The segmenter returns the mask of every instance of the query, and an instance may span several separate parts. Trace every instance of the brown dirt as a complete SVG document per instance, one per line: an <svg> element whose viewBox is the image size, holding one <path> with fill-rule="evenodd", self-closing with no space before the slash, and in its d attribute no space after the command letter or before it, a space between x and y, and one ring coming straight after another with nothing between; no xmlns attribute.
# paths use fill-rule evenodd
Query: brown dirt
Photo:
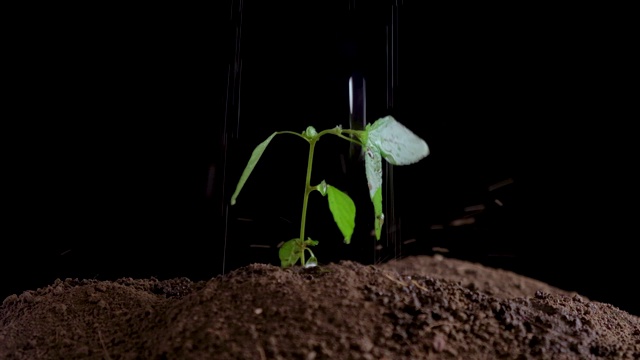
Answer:
<svg viewBox="0 0 640 360"><path fill-rule="evenodd" d="M640 319L610 305L596 302L513 273L453 259L421 256L369 267L349 261L308 269L295 268L286 270L270 265L254 264L204 282L195 283L184 278L161 281L154 279L105 281L89 280L58 280L48 287L7 297L0 308L0 359L406 359L640 359Z"/></svg>

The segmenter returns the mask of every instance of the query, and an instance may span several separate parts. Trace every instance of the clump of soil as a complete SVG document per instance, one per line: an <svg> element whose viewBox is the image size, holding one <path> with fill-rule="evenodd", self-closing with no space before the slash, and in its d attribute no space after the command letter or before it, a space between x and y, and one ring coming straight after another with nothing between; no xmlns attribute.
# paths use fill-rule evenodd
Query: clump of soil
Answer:
<svg viewBox="0 0 640 360"><path fill-rule="evenodd" d="M7 297L0 308L0 359L391 359L640 359L640 319L608 304L599 303L516 274L454 259L420 256L373 266L346 261L321 267L284 269L270 265L254 264L204 282L193 282L185 278L162 281L155 279L105 281L89 280L58 280L48 287Z"/></svg>

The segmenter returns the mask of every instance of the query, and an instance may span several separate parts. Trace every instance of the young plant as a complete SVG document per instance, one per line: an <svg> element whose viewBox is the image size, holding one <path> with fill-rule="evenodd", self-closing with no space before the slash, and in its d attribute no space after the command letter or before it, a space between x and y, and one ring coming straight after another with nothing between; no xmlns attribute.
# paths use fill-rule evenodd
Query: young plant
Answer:
<svg viewBox="0 0 640 360"><path fill-rule="evenodd" d="M429 154L429 149L425 141L421 139L391 116L386 116L366 126L365 130L344 129L340 126L318 132L311 126L300 134L289 131L275 132L255 148L231 198L231 205L234 205L241 190L269 143L277 134L291 134L300 137L308 142L310 147L309 151L304 192L301 223L299 237L286 242L280 247L279 254L282 268L295 265L299 259L303 267L317 266L317 260L310 248L319 242L310 238L305 239L305 225L309 193L319 191L323 196L328 197L328 205L334 219L344 238L345 243L349 244L355 225L355 204L349 196L338 189L328 184L324 180L319 184L312 187L310 183L315 145L322 135L331 134L359 145L364 149L365 159L365 171L375 216L375 239L380 240L381 231L384 221L384 215L382 211L382 158L393 165L409 165L417 162ZM305 261L305 251L309 252L310 257Z"/></svg>

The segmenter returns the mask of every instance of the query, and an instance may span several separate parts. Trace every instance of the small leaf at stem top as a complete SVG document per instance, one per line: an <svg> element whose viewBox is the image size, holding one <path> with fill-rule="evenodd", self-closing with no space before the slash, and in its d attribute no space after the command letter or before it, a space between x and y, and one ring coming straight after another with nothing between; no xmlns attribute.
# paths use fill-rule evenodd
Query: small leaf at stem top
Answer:
<svg viewBox="0 0 640 360"><path fill-rule="evenodd" d="M243 172L235 190L230 201L231 205L233 205L236 203L236 199L248 178L268 145L275 135L277 135L277 132L275 132L255 148L247 165Z"/></svg>
<svg viewBox="0 0 640 360"><path fill-rule="evenodd" d="M308 239L304 241L304 244L308 246L314 246L318 245L319 241L315 240L313 240L310 238L308 238Z"/></svg>
<svg viewBox="0 0 640 360"><path fill-rule="evenodd" d="M303 134L307 139L311 139L317 136L317 132L313 126L308 126L306 130L303 133Z"/></svg>

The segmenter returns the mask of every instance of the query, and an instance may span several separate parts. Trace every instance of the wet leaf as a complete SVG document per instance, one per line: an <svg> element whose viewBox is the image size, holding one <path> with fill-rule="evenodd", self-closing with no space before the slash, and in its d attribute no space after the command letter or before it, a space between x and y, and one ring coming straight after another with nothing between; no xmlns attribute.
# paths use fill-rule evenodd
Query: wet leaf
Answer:
<svg viewBox="0 0 640 360"><path fill-rule="evenodd" d="M379 240L381 235L381 229L384 223L384 215L382 211L382 195L381 191L382 179L382 157L393 165L408 165L416 162L429 155L429 148L425 141L416 135L392 117L388 116L377 120L372 124L367 125L365 133L359 136L364 142L366 147L365 168L369 191L374 206L375 218L375 229L376 239Z"/></svg>
<svg viewBox="0 0 640 360"><path fill-rule="evenodd" d="M374 206L375 218L375 227L376 239L380 240L382 222L381 224L380 219L383 218L382 211L382 193L381 189L382 181L382 159L380 154L376 148L374 147L367 146L365 157L365 166L366 176L368 184L370 196Z"/></svg>
<svg viewBox="0 0 640 360"><path fill-rule="evenodd" d="M407 165L415 163L429 155L430 150L426 142L400 123L390 116L386 116L367 126L368 134L367 141L367 145L377 148L385 159L390 163L394 165Z"/></svg>
<svg viewBox="0 0 640 360"><path fill-rule="evenodd" d="M382 159L380 153L377 148L367 145L366 149L365 158L365 170L370 196L372 200L376 192L381 187L382 183Z"/></svg>

